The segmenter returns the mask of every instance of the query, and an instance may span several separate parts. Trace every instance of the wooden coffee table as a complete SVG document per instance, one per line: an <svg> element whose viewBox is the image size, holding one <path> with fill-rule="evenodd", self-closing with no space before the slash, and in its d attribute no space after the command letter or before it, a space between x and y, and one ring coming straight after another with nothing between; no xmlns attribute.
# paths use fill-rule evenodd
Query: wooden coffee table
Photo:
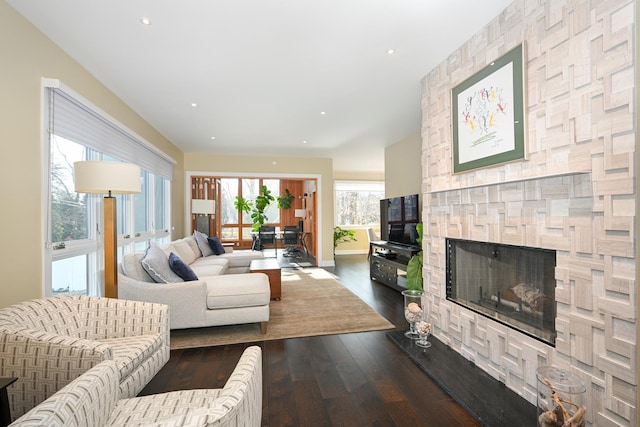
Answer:
<svg viewBox="0 0 640 427"><path fill-rule="evenodd" d="M277 300L281 300L281 267L275 258L264 258L250 261L249 273L264 273L268 276L270 287L271 299Z"/></svg>

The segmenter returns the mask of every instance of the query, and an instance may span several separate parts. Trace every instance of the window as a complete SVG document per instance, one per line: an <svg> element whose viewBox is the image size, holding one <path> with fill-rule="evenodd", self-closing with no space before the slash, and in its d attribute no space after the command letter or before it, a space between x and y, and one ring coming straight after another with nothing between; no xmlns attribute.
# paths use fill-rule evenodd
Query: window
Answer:
<svg viewBox="0 0 640 427"><path fill-rule="evenodd" d="M118 249L119 260L125 253L146 248L150 239L160 243L169 239L170 207L170 181L174 161L140 138L67 90L60 89L57 82L52 82L54 87L45 88L46 111L44 125L47 137L44 142L44 168L49 171L49 184L45 189L47 198L50 202L46 207L45 286L44 295L75 294L102 295L103 254L101 241L103 197L99 195L76 193L73 180L73 163L82 160L100 160L133 162L141 166L142 193L132 195L117 195Z"/></svg>
<svg viewBox="0 0 640 427"><path fill-rule="evenodd" d="M87 204L87 195L74 192L73 175L73 162L84 160L89 157L86 147L61 138L53 138L51 142L51 202L52 206L51 229L53 242L64 242L74 240L89 239L89 232L87 226L88 209Z"/></svg>
<svg viewBox="0 0 640 427"><path fill-rule="evenodd" d="M280 179L242 178L230 178L220 177L220 183L221 193L219 202L220 204L221 226L221 238L226 241L249 241L253 238L251 234L253 223L251 216L251 212L244 212L240 217L240 213L235 206L236 197L240 196L251 202L255 201L256 197L260 194L260 190L263 185L267 187L273 197L277 199L280 189ZM276 200L269 205L265 211L268 224L279 225L280 219L280 211Z"/></svg>
<svg viewBox="0 0 640 427"><path fill-rule="evenodd" d="M372 226L380 224L380 200L384 198L384 182L376 182L336 181L335 186L335 224L338 226Z"/></svg>

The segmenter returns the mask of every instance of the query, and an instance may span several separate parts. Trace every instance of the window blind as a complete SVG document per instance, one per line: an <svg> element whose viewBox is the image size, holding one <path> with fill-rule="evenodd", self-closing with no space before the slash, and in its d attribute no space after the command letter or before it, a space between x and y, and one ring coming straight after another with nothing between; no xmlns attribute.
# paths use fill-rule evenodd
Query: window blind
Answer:
<svg viewBox="0 0 640 427"><path fill-rule="evenodd" d="M119 124L97 112L60 88L49 87L47 91L49 97L48 102L49 132L64 138L89 147L95 150L126 162L135 163L143 169L169 180L172 180L173 165L175 161L147 142L136 136Z"/></svg>

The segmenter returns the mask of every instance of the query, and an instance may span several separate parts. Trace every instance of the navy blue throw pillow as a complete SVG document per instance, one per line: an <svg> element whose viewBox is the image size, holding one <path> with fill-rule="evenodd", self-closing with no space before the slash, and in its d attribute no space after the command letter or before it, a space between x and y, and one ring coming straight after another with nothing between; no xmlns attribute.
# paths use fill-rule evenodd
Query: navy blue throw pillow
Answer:
<svg viewBox="0 0 640 427"><path fill-rule="evenodd" d="M171 270L185 281L194 281L198 280L198 278L194 271L181 259L175 253L171 252L168 258Z"/></svg>
<svg viewBox="0 0 640 427"><path fill-rule="evenodd" d="M216 255L221 255L221 254L225 253L224 247L222 245L220 241L217 237L209 237L211 238L207 238L209 245L213 251L215 256Z"/></svg>

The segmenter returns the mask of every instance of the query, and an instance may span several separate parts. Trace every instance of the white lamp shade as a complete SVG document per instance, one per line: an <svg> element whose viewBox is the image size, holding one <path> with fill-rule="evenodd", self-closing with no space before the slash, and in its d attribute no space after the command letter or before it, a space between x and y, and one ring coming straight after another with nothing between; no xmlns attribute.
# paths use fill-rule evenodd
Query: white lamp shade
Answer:
<svg viewBox="0 0 640 427"><path fill-rule="evenodd" d="M215 214L215 200L193 199L192 202L192 207L191 212L194 214Z"/></svg>
<svg viewBox="0 0 640 427"><path fill-rule="evenodd" d="M300 218L305 218L306 216L306 210L304 209L295 209L294 214L295 217Z"/></svg>
<svg viewBox="0 0 640 427"><path fill-rule="evenodd" d="M139 193L141 190L141 174L139 166L131 163L100 161L80 161L74 163L74 177L75 191L79 193L85 193L104 194L108 193L123 194Z"/></svg>

